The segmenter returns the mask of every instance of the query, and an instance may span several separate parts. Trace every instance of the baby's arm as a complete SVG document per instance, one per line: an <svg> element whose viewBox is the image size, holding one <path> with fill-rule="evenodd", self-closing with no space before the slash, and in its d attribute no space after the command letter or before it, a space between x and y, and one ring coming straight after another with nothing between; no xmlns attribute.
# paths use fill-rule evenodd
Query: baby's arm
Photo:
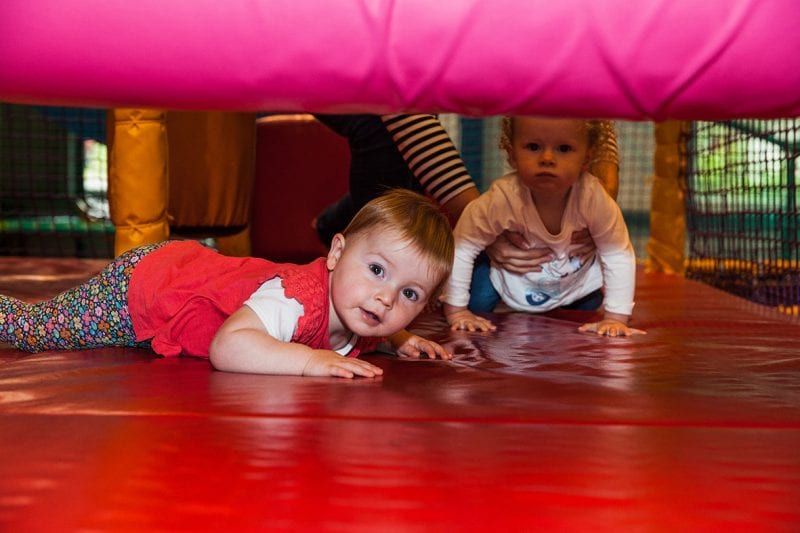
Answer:
<svg viewBox="0 0 800 533"><path fill-rule="evenodd" d="M246 373L305 376L332 376L350 378L355 376L374 377L383 373L382 369L365 361L340 355L331 350L313 349L303 344L281 341L270 335L254 311L244 305L229 317L223 324L215 336L210 347L210 360L214 368L222 371Z"/></svg>
<svg viewBox="0 0 800 533"><path fill-rule="evenodd" d="M635 284L635 260L631 246L620 252L609 254L600 254L600 261L603 267L604 289L605 293L603 318L600 322L587 323L578 328L580 332L591 332L604 336L630 336L636 334L645 334L643 330L627 327L631 316L630 311L633 307L633 291Z"/></svg>
<svg viewBox="0 0 800 533"><path fill-rule="evenodd" d="M646 332L628 326L634 304L633 300L636 280L636 262L634 252L620 208L609 196L602 191L597 183L589 182L590 187L594 189L594 193L587 196L588 202L580 208L588 215L590 231L597 246L598 256L602 269L604 297L604 315L602 320L582 325L578 331L591 332L604 336L629 336Z"/></svg>
<svg viewBox="0 0 800 533"><path fill-rule="evenodd" d="M504 194L493 187L490 191L467 206L454 231L456 245L452 272L449 278L442 298L443 304L443 312L452 330L491 331L497 329L490 321L474 314L467 307L469 301L474 263L479 254L500 235L509 224L508 219L496 216L495 212L503 209ZM501 207L496 207L495 203L500 203Z"/></svg>

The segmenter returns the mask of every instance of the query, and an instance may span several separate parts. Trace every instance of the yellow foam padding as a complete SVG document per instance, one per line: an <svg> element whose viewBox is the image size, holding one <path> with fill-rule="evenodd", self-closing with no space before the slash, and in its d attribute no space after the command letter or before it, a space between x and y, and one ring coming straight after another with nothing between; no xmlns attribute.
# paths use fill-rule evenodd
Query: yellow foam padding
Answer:
<svg viewBox="0 0 800 533"><path fill-rule="evenodd" d="M191 236L229 235L221 246L231 255L249 255L250 247L248 227L255 166L255 113L189 112L119 108L109 114L109 200L112 222L116 225L115 253L119 254L134 247L167 239L172 229L191 229Z"/></svg>
<svg viewBox="0 0 800 533"><path fill-rule="evenodd" d="M684 251L686 228L684 200L685 194L685 165L680 147L682 129L685 123L677 121L656 123L655 132L654 178L652 190L650 220L650 235L647 245L648 258L645 265L649 272L661 272L684 275L685 269L685 255Z"/></svg>
<svg viewBox="0 0 800 533"><path fill-rule="evenodd" d="M167 132L165 110L118 108L109 112L109 173L108 196L111 219L116 227L115 242L115 251L117 255L135 247L167 239L170 233L167 215L169 189Z"/></svg>
<svg viewBox="0 0 800 533"><path fill-rule="evenodd" d="M200 112L170 111L167 115L167 128L169 144L169 206L170 222L174 232L180 233L180 228L192 228L201 233L206 227L211 235L240 233L250 222L250 207L255 169L256 114L252 113L222 112Z"/></svg>
<svg viewBox="0 0 800 533"><path fill-rule="evenodd" d="M715 271L722 270L730 272L740 272L755 276L755 275L772 274L789 274L797 272L800 267L800 262L795 260L775 259L767 259L760 261L754 261L742 259L728 258L695 258L687 261L687 267L695 271Z"/></svg>

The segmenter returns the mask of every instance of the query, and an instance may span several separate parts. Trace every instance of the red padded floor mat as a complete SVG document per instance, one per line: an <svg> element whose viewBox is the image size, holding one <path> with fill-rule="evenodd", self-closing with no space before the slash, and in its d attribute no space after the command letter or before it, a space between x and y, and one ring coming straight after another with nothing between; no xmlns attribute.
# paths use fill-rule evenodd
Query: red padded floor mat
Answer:
<svg viewBox="0 0 800 533"><path fill-rule="evenodd" d="M449 333L438 315L423 316L414 329L448 344L458 353L454 362L406 361L379 354L367 357L387 371L381 380L352 380L241 375L215 372L204 359L160 359L143 350L120 349L28 355L0 346L0 531L338 530L353 531L466 531L546 529L564 531L798 531L800 524L800 339L796 322L695 282L667 276L640 274L635 325L649 330L648 336L609 340L575 332L577 316L497 315L497 334ZM0 292L36 299L69 285L104 262L0 259ZM72 277L59 282L59 268Z"/></svg>

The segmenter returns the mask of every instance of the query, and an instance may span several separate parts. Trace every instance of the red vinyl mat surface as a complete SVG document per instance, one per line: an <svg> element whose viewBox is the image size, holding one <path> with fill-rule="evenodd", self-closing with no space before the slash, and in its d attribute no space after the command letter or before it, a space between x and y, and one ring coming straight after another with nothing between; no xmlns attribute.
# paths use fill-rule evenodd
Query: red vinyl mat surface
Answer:
<svg viewBox="0 0 800 533"><path fill-rule="evenodd" d="M442 318L432 314L421 317L412 329L449 345L457 354L454 362L401 360L384 354L366 357L386 370L383 378L351 380L230 374L213 371L206 360L191 358L163 359L136 348L27 355L0 344L0 531L242 531L265 530L361 531L800 531L800 337L797 323L709 287L677 277L640 273L634 323L649 335L626 339L605 339L575 331L581 316L495 315L499 330L492 334L449 333ZM33 300L54 294L98 269L103 261L0 259L0 291Z"/></svg>

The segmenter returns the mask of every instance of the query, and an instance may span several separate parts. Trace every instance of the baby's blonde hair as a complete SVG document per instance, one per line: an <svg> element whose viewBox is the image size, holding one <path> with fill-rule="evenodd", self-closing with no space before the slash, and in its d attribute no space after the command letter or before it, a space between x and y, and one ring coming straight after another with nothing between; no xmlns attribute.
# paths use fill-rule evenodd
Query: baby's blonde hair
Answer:
<svg viewBox="0 0 800 533"><path fill-rule="evenodd" d="M599 147L604 146L616 139L614 122L610 120L591 119L585 120L575 119L582 122L587 135L590 160L594 159ZM514 116L503 116L502 123L499 147L506 152L508 163L513 166L512 159L512 145ZM616 140L612 142L616 145Z"/></svg>
<svg viewBox="0 0 800 533"><path fill-rule="evenodd" d="M412 246L417 249L429 264L429 270L439 281L433 294L437 294L451 273L454 256L454 240L448 219L431 200L420 194L406 189L393 189L372 200L360 209L342 233L346 239L378 229L387 229L395 231Z"/></svg>

